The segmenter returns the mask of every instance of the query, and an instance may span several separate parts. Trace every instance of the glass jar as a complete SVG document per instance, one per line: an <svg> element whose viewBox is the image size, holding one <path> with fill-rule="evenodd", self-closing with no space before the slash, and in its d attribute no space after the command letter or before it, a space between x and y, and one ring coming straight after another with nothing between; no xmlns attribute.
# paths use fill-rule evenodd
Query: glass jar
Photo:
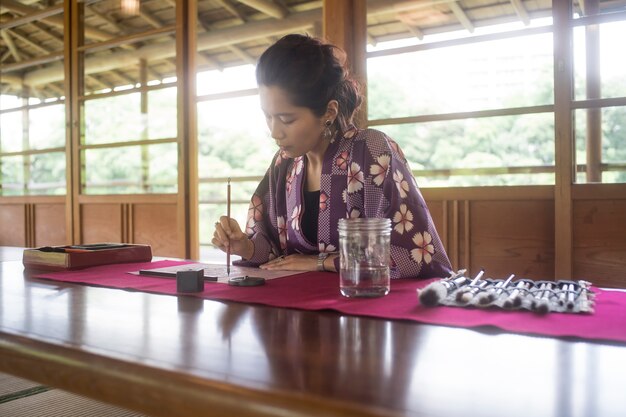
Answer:
<svg viewBox="0 0 626 417"><path fill-rule="evenodd" d="M390 289L390 244L391 222L389 218L358 218L354 219L340 219L338 225L340 253L340 293L347 297L377 297L386 295Z"/></svg>

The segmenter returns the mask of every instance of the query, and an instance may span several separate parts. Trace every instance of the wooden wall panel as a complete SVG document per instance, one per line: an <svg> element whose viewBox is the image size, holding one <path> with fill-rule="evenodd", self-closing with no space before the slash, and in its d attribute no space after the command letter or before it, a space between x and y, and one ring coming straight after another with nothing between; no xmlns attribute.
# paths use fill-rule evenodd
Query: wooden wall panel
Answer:
<svg viewBox="0 0 626 417"><path fill-rule="evenodd" d="M81 241L77 243L119 242L123 242L122 219L122 212L120 204L82 204L80 207Z"/></svg>
<svg viewBox="0 0 626 417"><path fill-rule="evenodd" d="M2 204L0 207L0 245L7 246L18 246L22 247L27 246L26 241L26 213L25 204Z"/></svg>
<svg viewBox="0 0 626 417"><path fill-rule="evenodd" d="M555 231L554 226L554 201L531 200L529 201L474 201L469 204L470 236L468 249L472 274L477 273L481 268L485 268L487 276L503 278L514 272L518 278L525 277L535 279L553 279L555 267L554 262Z"/></svg>
<svg viewBox="0 0 626 417"><path fill-rule="evenodd" d="M174 204L135 204L132 209L132 242L148 244L152 246L153 255L158 256L163 256L178 257L179 232L177 225L177 206Z"/></svg>
<svg viewBox="0 0 626 417"><path fill-rule="evenodd" d="M444 205L445 207L446 202L442 201L435 201L428 203L428 206L431 216L439 234L445 246L446 244L446 233L447 225L446 223Z"/></svg>
<svg viewBox="0 0 626 417"><path fill-rule="evenodd" d="M46 246L65 245L66 239L65 204L37 204L34 209L35 211L35 246Z"/></svg>
<svg viewBox="0 0 626 417"><path fill-rule="evenodd" d="M580 200L574 202L573 236L574 266L574 279L586 279L599 286L616 287L626 287L626 200Z"/></svg>

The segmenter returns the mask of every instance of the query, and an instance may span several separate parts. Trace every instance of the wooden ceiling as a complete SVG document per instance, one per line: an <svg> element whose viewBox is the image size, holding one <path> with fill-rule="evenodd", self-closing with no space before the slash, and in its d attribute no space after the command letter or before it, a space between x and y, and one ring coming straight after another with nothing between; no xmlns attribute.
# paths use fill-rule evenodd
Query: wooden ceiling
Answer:
<svg viewBox="0 0 626 417"><path fill-rule="evenodd" d="M175 75L174 44L175 0L141 0L138 14L129 15L120 8L121 0L84 0L85 45L89 45L85 57L86 78L85 91L92 92L140 82L140 59L146 62L148 80L159 80ZM254 63L263 50L282 35L292 32L305 32L320 36L322 1L300 0L198 0L198 65L200 69L222 68L247 63ZM0 93L18 94L26 85L31 95L43 98L63 95L63 0L1 0L0 5ZM499 23L519 21L528 24L528 20L551 15L551 0L368 0L368 38L370 43L406 38L422 38L426 35L457 30L473 32L475 28ZM601 0L601 7L607 9L626 2L615 0Z"/></svg>

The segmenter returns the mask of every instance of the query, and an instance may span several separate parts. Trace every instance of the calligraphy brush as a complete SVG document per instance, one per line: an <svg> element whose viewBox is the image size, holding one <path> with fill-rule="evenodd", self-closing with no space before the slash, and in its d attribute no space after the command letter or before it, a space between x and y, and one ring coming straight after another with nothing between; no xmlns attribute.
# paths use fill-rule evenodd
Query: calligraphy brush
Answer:
<svg viewBox="0 0 626 417"><path fill-rule="evenodd" d="M551 309L549 300L552 287L550 283L544 283L540 285L540 290L537 294L539 295L538 299L533 300L531 307L536 313L540 314L544 314L548 313Z"/></svg>
<svg viewBox="0 0 626 417"><path fill-rule="evenodd" d="M474 286L478 283L480 279L484 274L484 269L481 269L480 271L468 286L462 290L459 290L456 294L456 301L460 303L464 303L465 304L469 302L476 292L478 292L485 283L481 283L480 286L472 288Z"/></svg>
<svg viewBox="0 0 626 417"><path fill-rule="evenodd" d="M230 214L231 198L231 179L229 176L227 184L227 215L228 221L230 224L230 220L231 212ZM230 264L231 246L230 237L229 235L228 240L227 256L226 260L227 274L229 277L230 273Z"/></svg>
<svg viewBox="0 0 626 417"><path fill-rule="evenodd" d="M576 293L574 284L569 284L568 287L567 298L567 302L566 306L568 310L573 310L575 304L574 304L576 296Z"/></svg>
<svg viewBox="0 0 626 417"><path fill-rule="evenodd" d="M503 307L508 309L520 307L522 303L522 299L520 294L522 290L526 290L526 281L519 281L515 288L503 303Z"/></svg>
<svg viewBox="0 0 626 417"><path fill-rule="evenodd" d="M435 306L442 300L446 298L449 292L466 284L470 280L463 274L467 271L464 269L454 273L447 278L430 283L426 287L421 290L418 290L418 297L422 305L429 307Z"/></svg>
<svg viewBox="0 0 626 417"><path fill-rule="evenodd" d="M487 305L493 302L499 297L502 292L509 284L515 275L511 274L506 281L502 282L502 281L498 282L495 287L491 289L478 295L478 305Z"/></svg>

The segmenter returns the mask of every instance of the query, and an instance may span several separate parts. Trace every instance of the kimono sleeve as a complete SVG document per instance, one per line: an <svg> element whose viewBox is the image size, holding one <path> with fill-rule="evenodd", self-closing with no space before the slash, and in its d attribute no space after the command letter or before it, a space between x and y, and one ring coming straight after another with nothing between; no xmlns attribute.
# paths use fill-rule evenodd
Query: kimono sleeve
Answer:
<svg viewBox="0 0 626 417"><path fill-rule="evenodd" d="M372 183L381 187L384 197L380 199L380 203L377 208L375 217L385 217L391 219L391 240L392 276L396 278L413 277L425 278L430 277L447 277L451 271L451 265L430 214L429 210L400 148L393 140L385 136L388 147L386 151L373 155L373 162L369 171Z"/></svg>

